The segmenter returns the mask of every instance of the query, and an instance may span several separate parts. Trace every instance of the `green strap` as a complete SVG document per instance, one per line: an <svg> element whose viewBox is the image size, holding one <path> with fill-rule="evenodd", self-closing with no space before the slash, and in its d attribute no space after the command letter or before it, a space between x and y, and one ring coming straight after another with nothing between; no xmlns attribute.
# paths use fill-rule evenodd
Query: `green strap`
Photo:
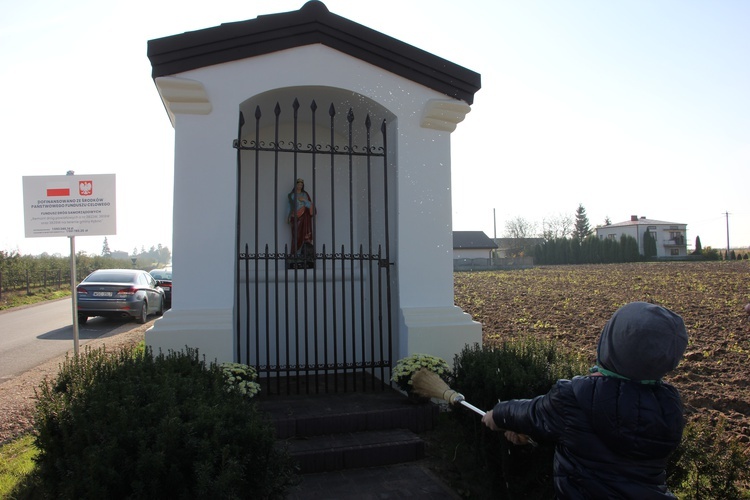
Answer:
<svg viewBox="0 0 750 500"><path fill-rule="evenodd" d="M594 367L590 369L590 372L598 372L605 376L625 380L630 380L629 378L616 373L598 366L594 366ZM641 384L648 385L656 385L661 382L660 380L631 380L633 381Z"/></svg>

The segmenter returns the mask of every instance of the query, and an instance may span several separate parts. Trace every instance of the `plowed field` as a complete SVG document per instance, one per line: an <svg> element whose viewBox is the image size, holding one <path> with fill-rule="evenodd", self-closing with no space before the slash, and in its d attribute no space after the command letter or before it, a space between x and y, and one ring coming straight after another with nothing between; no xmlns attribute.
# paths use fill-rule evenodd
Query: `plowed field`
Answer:
<svg viewBox="0 0 750 500"><path fill-rule="evenodd" d="M555 340L569 349L582 354L594 365L596 344L602 327L618 307L632 301L646 301L667 307L682 316L688 329L689 341L685 356L679 367L664 379L679 388L689 420L700 415L716 418L721 414L726 417L728 429L747 445L750 439L750 322L743 308L750 300L750 261L731 261L727 262L678 262L540 267L525 270L455 273L455 303L482 323L485 344L508 338L532 335Z"/></svg>

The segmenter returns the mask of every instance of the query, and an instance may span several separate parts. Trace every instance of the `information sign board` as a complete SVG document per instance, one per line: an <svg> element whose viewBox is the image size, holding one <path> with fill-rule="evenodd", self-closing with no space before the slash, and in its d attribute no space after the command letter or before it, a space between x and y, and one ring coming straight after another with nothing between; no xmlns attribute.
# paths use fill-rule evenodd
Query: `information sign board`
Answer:
<svg viewBox="0 0 750 500"><path fill-rule="evenodd" d="M115 174L90 175L23 176L23 185L25 232L25 237L81 236L116 235L116 189Z"/></svg>

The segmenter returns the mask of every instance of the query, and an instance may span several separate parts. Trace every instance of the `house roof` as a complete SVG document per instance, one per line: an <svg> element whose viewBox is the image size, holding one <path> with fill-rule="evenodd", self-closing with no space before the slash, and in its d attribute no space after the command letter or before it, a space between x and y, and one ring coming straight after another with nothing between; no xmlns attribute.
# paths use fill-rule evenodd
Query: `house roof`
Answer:
<svg viewBox="0 0 750 500"><path fill-rule="evenodd" d="M152 77L157 78L217 64L229 62L311 44L322 44L352 56L449 96L472 104L474 95L481 87L481 76L477 73L379 32L332 13L321 1L313 0L304 4L300 10L262 16L252 19L152 40L148 42L148 57L152 65Z"/></svg>
<svg viewBox="0 0 750 500"><path fill-rule="evenodd" d="M672 222L650 219L643 217L633 220L633 219L626 221L603 226L599 226L595 229L603 229L617 227L644 225L687 225L684 223Z"/></svg>
<svg viewBox="0 0 750 500"><path fill-rule="evenodd" d="M496 249L497 245L482 231L453 231L453 249Z"/></svg>

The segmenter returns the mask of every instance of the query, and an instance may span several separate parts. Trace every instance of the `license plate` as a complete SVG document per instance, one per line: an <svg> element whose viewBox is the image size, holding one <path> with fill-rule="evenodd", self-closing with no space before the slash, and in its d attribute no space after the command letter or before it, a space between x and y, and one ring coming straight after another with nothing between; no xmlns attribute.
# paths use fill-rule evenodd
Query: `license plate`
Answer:
<svg viewBox="0 0 750 500"><path fill-rule="evenodd" d="M93 296L98 297L111 297L113 294L113 292L101 291L94 291L93 294Z"/></svg>

